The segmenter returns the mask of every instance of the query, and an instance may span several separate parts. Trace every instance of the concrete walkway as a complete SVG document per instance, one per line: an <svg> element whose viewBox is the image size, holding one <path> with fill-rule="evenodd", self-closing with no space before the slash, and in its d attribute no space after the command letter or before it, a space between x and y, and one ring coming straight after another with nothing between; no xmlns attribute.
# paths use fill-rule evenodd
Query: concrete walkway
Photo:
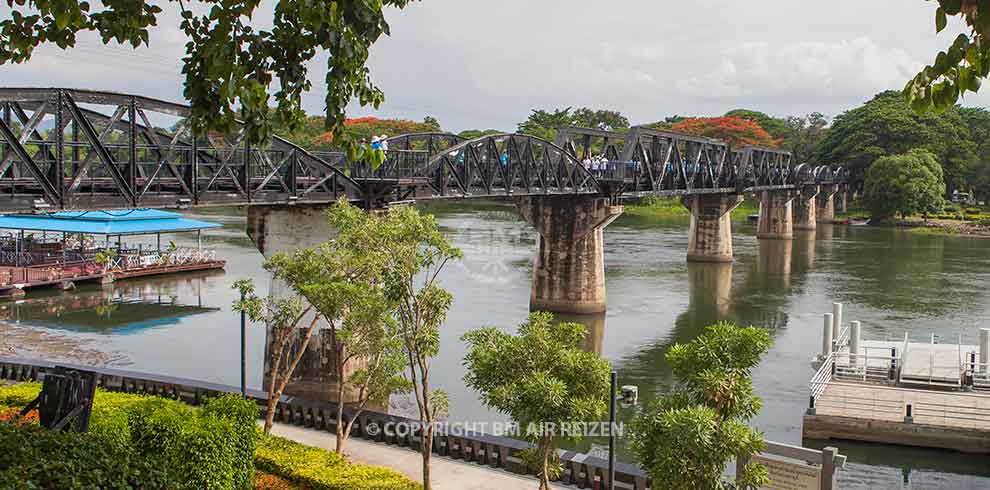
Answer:
<svg viewBox="0 0 990 490"><path fill-rule="evenodd" d="M453 459L442 457L434 454L431 460L431 476L433 490L535 490L539 488L538 482L534 476L525 477L501 470ZM354 462L390 468L404 474L417 482L422 482L422 459L419 452L405 448L367 441L357 438L349 438L344 446L345 454ZM336 446L336 438L334 433L276 423L271 430L273 434L307 445L333 451ZM554 486L560 490L566 487Z"/></svg>

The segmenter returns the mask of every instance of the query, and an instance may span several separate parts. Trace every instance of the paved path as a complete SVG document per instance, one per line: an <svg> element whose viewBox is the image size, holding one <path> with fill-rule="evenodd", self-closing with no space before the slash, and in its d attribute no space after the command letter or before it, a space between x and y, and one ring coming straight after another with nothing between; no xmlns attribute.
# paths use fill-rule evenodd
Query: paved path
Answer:
<svg viewBox="0 0 990 490"><path fill-rule="evenodd" d="M431 461L433 486L434 490L537 490L539 486L535 477L525 477L504 471L466 462L438 456L434 454ZM398 471L415 480L421 482L422 460L419 452L405 448L367 441L350 437L345 444L345 453L352 461L389 468ZM336 438L333 433L283 424L275 423L272 430L273 434L293 440L300 443L333 451L336 446ZM554 486L560 490L565 487Z"/></svg>

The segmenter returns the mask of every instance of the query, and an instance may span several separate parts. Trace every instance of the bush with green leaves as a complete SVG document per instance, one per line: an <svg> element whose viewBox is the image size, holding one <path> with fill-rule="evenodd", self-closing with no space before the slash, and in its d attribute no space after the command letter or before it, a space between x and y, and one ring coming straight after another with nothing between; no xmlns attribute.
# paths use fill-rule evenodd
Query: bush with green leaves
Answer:
<svg viewBox="0 0 990 490"><path fill-rule="evenodd" d="M875 222L884 222L898 213L903 217L917 214L932 214L941 212L944 202L945 185L943 181L942 167L933 154L926 150L914 149L906 153L879 158L867 169L865 184L865 201L873 216Z"/></svg>
<svg viewBox="0 0 990 490"><path fill-rule="evenodd" d="M201 408L191 407L179 401L144 395L110 392L98 388L94 403L90 427L90 437L101 440L108 446L131 450L145 458L152 460L166 475L171 488L186 489L232 490L250 488L253 476L253 458L256 441L255 427L258 411L255 403L235 395L224 395L207 401ZM33 400L41 389L37 382L0 387L0 406L21 407Z"/></svg>
<svg viewBox="0 0 990 490"><path fill-rule="evenodd" d="M142 455L130 448L109 442L94 434L49 431L36 425L16 425L0 422L0 488L9 489L32 489L87 490L96 488L104 490L127 490L140 488L150 490L175 488L170 484L168 475L158 465L154 459Z"/></svg>
<svg viewBox="0 0 990 490"><path fill-rule="evenodd" d="M548 489L550 480L559 477L560 465L553 459L555 440L552 430L530 430L530 428L561 427L567 424L600 421L606 411L610 394L609 364L596 353L584 350L586 330L580 323L555 322L550 313L534 312L518 329L518 335L512 335L491 327L470 331L462 337L470 346L464 362L468 371L464 378L467 385L477 390L486 405L510 416L536 441L537 449L525 452L524 460L530 465L540 469L540 489Z"/></svg>
<svg viewBox="0 0 990 490"><path fill-rule="evenodd" d="M708 327L703 335L688 343L672 346L666 356L677 382L674 390L652 402L634 421L632 428L632 450L638 462L653 479L656 489L741 490L756 490L769 482L766 468L756 463L747 463L735 482L726 481L723 476L729 462L738 458L747 459L765 449L765 442L761 433L747 425L760 411L763 402L753 394L751 371L769 349L771 341L768 331L755 327L740 328L723 322Z"/></svg>
<svg viewBox="0 0 990 490"><path fill-rule="evenodd" d="M421 490L423 486L399 473L385 468L352 464L343 457L333 452L300 444L283 438L273 436L257 447L255 463L260 470L280 476L309 490Z"/></svg>

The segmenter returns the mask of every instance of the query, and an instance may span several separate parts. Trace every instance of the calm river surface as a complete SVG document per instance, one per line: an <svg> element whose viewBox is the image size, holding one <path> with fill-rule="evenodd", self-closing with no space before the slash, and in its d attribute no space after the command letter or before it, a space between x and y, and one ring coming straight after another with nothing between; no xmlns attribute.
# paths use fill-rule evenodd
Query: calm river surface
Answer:
<svg viewBox="0 0 990 490"><path fill-rule="evenodd" d="M753 225L734 224L735 264L686 264L687 219L660 221L623 216L605 231L608 312L603 316L576 318L590 327L589 346L614 363L622 384L638 384L642 401L665 391L672 380L664 355L670 345L694 339L710 323L721 319L769 327L775 346L755 373L756 392L766 403L756 423L770 440L801 444L801 417L807 402L810 359L820 348L821 315L836 301L845 303L845 320L862 320L865 338L902 337L906 330L917 340L936 332L942 342L976 343L977 327L990 326L990 240L969 238L925 236L888 229L822 226L816 233L799 233L794 241L757 241ZM204 243L229 261L226 273L196 274L149 280L123 281L106 290L88 285L73 293L31 292L23 301L0 303L1 337L22 356L67 358L230 384L238 383L238 322L229 305L236 298L230 287L234 280L250 276L262 287L268 284L260 255L244 233L245 219L242 210L199 212L200 217L227 225L204 235ZM471 203L426 205L467 258L449 268L443 279L456 298L443 332L441 354L434 362L434 383L450 392L452 421L501 421L503 417L486 409L462 383L464 346L459 337L469 329L491 325L511 331L528 313L532 253L535 246L533 232L507 205ZM990 464L986 458L935 451L838 442L839 450L851 458L841 477L843 488L990 488ZM261 386L264 328L249 329L249 385ZM176 244L195 245L195 236L174 236ZM619 413L627 421L633 408ZM593 440L578 446L588 450Z"/></svg>

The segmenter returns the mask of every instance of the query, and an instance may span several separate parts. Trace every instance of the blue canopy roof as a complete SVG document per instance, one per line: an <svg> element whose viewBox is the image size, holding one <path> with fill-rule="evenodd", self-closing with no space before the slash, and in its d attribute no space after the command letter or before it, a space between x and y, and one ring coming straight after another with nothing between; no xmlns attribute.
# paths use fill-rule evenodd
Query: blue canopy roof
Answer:
<svg viewBox="0 0 990 490"><path fill-rule="evenodd" d="M131 210L65 211L44 214L22 215L0 215L0 229L7 229L41 231L112 235L132 235L192 231L222 227L218 224L185 218L181 214L155 209L135 209Z"/></svg>

